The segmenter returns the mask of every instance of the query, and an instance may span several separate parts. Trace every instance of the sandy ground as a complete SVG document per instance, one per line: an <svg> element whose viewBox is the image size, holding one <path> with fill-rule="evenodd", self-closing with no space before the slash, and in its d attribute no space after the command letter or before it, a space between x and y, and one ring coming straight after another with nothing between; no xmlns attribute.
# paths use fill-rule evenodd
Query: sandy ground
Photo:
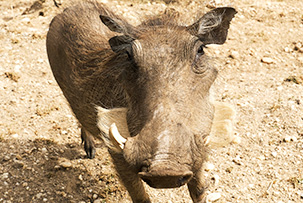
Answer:
<svg viewBox="0 0 303 203"><path fill-rule="evenodd" d="M184 19L192 20L196 17L195 13L207 11L211 6L233 6L239 11L232 23L227 42L222 46L211 46L206 50L207 54L216 57L216 64L221 74L214 85L216 101L226 101L236 107L235 136L240 137L242 142L211 151L209 163L214 168L204 172L210 183L209 194L220 194L219 202L255 202L274 203L303 202L303 44L303 1L293 0L218 0L214 1L180 0L170 4L159 1L138 0L128 1L102 1L136 25L140 16L163 12L167 6L176 8ZM131 202L126 190L119 184L106 149L100 141L97 151L97 157L91 161L87 159L80 143L79 126L52 75L47 58L45 44L46 33L51 19L65 7L75 1L67 0L56 1L61 4L58 9L51 0L42 1L24 0L0 0L0 123L0 202L96 202ZM158 190L147 188L154 202L191 202L186 186L178 189Z"/></svg>

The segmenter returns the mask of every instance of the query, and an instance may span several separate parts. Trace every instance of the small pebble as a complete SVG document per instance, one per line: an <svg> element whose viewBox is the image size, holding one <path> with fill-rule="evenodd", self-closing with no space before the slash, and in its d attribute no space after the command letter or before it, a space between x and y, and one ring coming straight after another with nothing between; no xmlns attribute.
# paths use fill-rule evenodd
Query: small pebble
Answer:
<svg viewBox="0 0 303 203"><path fill-rule="evenodd" d="M231 173L233 169L233 167L229 167L224 170L228 173Z"/></svg>
<svg viewBox="0 0 303 203"><path fill-rule="evenodd" d="M273 191L272 195L273 193L273 195L278 197L281 196L281 193L277 191Z"/></svg>
<svg viewBox="0 0 303 203"><path fill-rule="evenodd" d="M68 161L64 161L59 164L59 165L64 168L68 168L72 167L72 163Z"/></svg>
<svg viewBox="0 0 303 203"><path fill-rule="evenodd" d="M241 142L241 138L237 136L236 135L232 141L233 144L240 144Z"/></svg>
<svg viewBox="0 0 303 203"><path fill-rule="evenodd" d="M238 155L236 158L232 160L235 164L240 165L242 165L241 159Z"/></svg>
<svg viewBox="0 0 303 203"><path fill-rule="evenodd" d="M31 21L30 18L26 17L26 18L21 19L21 22L26 22L26 23Z"/></svg>
<svg viewBox="0 0 303 203"><path fill-rule="evenodd" d="M44 62L44 59L41 58L37 60L37 62L42 63Z"/></svg>
<svg viewBox="0 0 303 203"><path fill-rule="evenodd" d="M98 197L98 195L97 194L93 194L93 199L97 199Z"/></svg>
<svg viewBox="0 0 303 203"><path fill-rule="evenodd" d="M6 161L10 160L10 156L9 155L5 155L3 159L5 161Z"/></svg>
<svg viewBox="0 0 303 203"><path fill-rule="evenodd" d="M266 159L267 158L263 155L260 155L260 156L256 158L262 161Z"/></svg>
<svg viewBox="0 0 303 203"><path fill-rule="evenodd" d="M219 193L209 193L211 194L207 195L206 202L210 202L208 203L214 202L221 198L221 194Z"/></svg>
<svg viewBox="0 0 303 203"><path fill-rule="evenodd" d="M57 192L57 194L63 196L61 197L66 197L67 195L64 191L61 191Z"/></svg>
<svg viewBox="0 0 303 203"><path fill-rule="evenodd" d="M59 169L61 167L59 165L55 165L54 168L55 169Z"/></svg>
<svg viewBox="0 0 303 203"><path fill-rule="evenodd" d="M37 199L39 199L44 195L41 193L39 193L36 195Z"/></svg>
<svg viewBox="0 0 303 203"><path fill-rule="evenodd" d="M220 178L216 173L211 179L214 181L214 185L217 186L219 182Z"/></svg>
<svg viewBox="0 0 303 203"><path fill-rule="evenodd" d="M261 60L261 62L268 64L273 64L274 62L274 60L272 58L268 57L263 57Z"/></svg>
<svg viewBox="0 0 303 203"><path fill-rule="evenodd" d="M230 53L230 57L233 59L238 59L239 57L239 53L237 51L233 51Z"/></svg>
<svg viewBox="0 0 303 203"><path fill-rule="evenodd" d="M291 140L291 138L290 137L286 137L282 140L285 142L290 142Z"/></svg>
<svg viewBox="0 0 303 203"><path fill-rule="evenodd" d="M14 167L19 168L21 168L25 166L25 164L21 161L16 159L15 161L14 159Z"/></svg>
<svg viewBox="0 0 303 203"><path fill-rule="evenodd" d="M14 138L18 138L20 136L17 134L13 134L12 137Z"/></svg>
<svg viewBox="0 0 303 203"><path fill-rule="evenodd" d="M47 149L43 147L41 150L42 153L46 153L47 151Z"/></svg>
<svg viewBox="0 0 303 203"><path fill-rule="evenodd" d="M204 170L206 171L210 171L214 169L215 168L214 164L210 163L205 163Z"/></svg>
<svg viewBox="0 0 303 203"><path fill-rule="evenodd" d="M81 174L80 174L78 178L79 178L79 180L83 181L83 178Z"/></svg>
<svg viewBox="0 0 303 203"><path fill-rule="evenodd" d="M95 199L93 203L99 203L103 202L99 199L96 199L96 201Z"/></svg>
<svg viewBox="0 0 303 203"><path fill-rule="evenodd" d="M297 138L293 136L288 136L284 138L283 141L286 142L296 142L297 140Z"/></svg>
<svg viewBox="0 0 303 203"><path fill-rule="evenodd" d="M287 53L290 53L292 50L288 47L287 47L283 50Z"/></svg>
<svg viewBox="0 0 303 203"><path fill-rule="evenodd" d="M21 160L23 158L18 154L16 154L16 158L17 160Z"/></svg>
<svg viewBox="0 0 303 203"><path fill-rule="evenodd" d="M9 177L9 173L3 173L0 177L2 179L7 179Z"/></svg>
<svg viewBox="0 0 303 203"><path fill-rule="evenodd" d="M302 48L302 44L303 43L299 42L295 44L295 49L297 50L301 48Z"/></svg>
<svg viewBox="0 0 303 203"><path fill-rule="evenodd" d="M63 130L62 129L61 134L65 135L69 133L65 130Z"/></svg>

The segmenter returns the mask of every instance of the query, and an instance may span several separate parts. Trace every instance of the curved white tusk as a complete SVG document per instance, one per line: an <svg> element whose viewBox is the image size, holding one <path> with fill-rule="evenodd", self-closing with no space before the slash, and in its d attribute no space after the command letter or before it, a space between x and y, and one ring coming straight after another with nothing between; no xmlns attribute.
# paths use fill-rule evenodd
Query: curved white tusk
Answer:
<svg viewBox="0 0 303 203"><path fill-rule="evenodd" d="M114 123L110 126L109 131L109 135L112 142L116 147L118 147L123 150L124 148L124 144L125 144L127 140L123 137L120 134L115 123Z"/></svg>

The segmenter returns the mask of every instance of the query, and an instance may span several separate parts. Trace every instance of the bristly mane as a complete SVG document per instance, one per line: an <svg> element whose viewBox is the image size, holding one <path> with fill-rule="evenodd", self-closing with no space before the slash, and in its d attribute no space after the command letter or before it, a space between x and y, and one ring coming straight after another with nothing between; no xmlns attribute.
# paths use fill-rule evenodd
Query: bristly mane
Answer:
<svg viewBox="0 0 303 203"><path fill-rule="evenodd" d="M164 13L154 16L146 16L146 20L141 23L138 27L141 27L139 28L146 26L148 27L153 26L178 26L177 20L180 14L179 13L179 12L172 8L167 8L164 12Z"/></svg>

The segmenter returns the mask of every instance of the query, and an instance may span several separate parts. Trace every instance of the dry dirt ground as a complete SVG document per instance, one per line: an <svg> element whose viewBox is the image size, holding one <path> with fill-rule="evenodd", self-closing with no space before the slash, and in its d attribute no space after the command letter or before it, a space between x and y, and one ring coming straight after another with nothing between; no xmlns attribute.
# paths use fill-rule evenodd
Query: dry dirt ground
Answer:
<svg viewBox="0 0 303 203"><path fill-rule="evenodd" d="M102 1L136 25L140 16L163 12L166 7L173 7L180 11L183 19L187 19L190 24L199 12L203 12L214 6L233 6L239 11L232 23L227 42L222 46L211 46L206 50L207 54L214 56L220 75L214 86L216 101L225 101L235 106L237 113L234 132L241 140L241 144L233 144L210 152L210 160L205 175L210 184L209 193L219 195L217 202L265 202L283 203L294 202L303 202L303 14L303 1L295 0L219 0L213 1L181 0L168 4L163 1L141 0L115 1ZM57 0L59 8L55 6L53 0L38 1L30 0L0 0L0 155L0 202L73 202L77 203L92 202L130 202L130 198L118 181L106 150L100 141L97 151L97 157L92 160L86 159L80 143L79 126L52 75L47 58L45 44L46 33L51 19L65 7L76 2L69 0ZM148 189L153 202L191 202L186 186L178 189L162 190Z"/></svg>

